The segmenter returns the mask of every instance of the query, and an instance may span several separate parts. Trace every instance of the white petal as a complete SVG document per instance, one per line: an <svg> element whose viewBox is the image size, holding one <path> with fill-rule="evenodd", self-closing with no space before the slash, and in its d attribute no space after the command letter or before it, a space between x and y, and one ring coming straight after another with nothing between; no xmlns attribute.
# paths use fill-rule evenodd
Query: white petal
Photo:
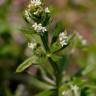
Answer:
<svg viewBox="0 0 96 96"><path fill-rule="evenodd" d="M46 7L45 10L46 13L50 13L50 11L48 7Z"/></svg>

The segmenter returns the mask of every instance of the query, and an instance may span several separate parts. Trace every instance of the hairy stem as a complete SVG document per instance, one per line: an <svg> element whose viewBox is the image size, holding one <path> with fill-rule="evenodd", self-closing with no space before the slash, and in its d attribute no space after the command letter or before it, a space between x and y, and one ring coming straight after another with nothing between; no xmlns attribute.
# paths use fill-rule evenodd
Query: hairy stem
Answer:
<svg viewBox="0 0 96 96"><path fill-rule="evenodd" d="M41 34L41 39L43 43L44 47L46 51L46 52L50 52L50 50L48 44L48 33L47 32L45 33L42 35Z"/></svg>
<svg viewBox="0 0 96 96"><path fill-rule="evenodd" d="M55 94L54 92L53 96L59 96L59 89L61 84L62 74L60 71L58 64L52 60L52 59L49 55L48 59L54 71L54 73L56 81L55 84L56 82L55 89ZM42 36L41 34L41 39L43 43L44 47L47 53L48 51L50 54L50 50L48 44L48 32L46 35L46 33Z"/></svg>
<svg viewBox="0 0 96 96"><path fill-rule="evenodd" d="M56 82L55 95L52 96L59 96L59 90L61 83L62 75L56 62L54 62L49 56L49 61L54 71L55 79L56 77L56 81L55 84Z"/></svg>

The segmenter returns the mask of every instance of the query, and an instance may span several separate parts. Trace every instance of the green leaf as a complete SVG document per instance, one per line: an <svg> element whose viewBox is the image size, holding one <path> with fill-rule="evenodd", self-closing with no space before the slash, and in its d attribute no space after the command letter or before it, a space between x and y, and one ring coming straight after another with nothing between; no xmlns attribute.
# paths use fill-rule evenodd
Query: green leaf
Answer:
<svg viewBox="0 0 96 96"><path fill-rule="evenodd" d="M5 92L6 96L13 96L13 95L10 89L6 87L5 90Z"/></svg>
<svg viewBox="0 0 96 96"><path fill-rule="evenodd" d="M41 39L43 43L44 47L47 53L48 52L50 51L48 44L48 33L46 31L42 36L41 34Z"/></svg>
<svg viewBox="0 0 96 96"><path fill-rule="evenodd" d="M58 62L60 60L60 56L54 54L52 55L51 56L51 57L54 62Z"/></svg>
<svg viewBox="0 0 96 96"><path fill-rule="evenodd" d="M40 89L47 90L55 88L54 87L54 86L50 84L40 80L32 76L28 78L27 78L29 85L31 85Z"/></svg>
<svg viewBox="0 0 96 96"><path fill-rule="evenodd" d="M53 53L61 48L60 44L58 42L54 42L56 43L53 43L50 49L52 53Z"/></svg>
<svg viewBox="0 0 96 96"><path fill-rule="evenodd" d="M47 26L50 20L51 15L47 13L45 14L44 15L42 19L43 20L42 23L43 26Z"/></svg>
<svg viewBox="0 0 96 96"><path fill-rule="evenodd" d="M63 23L62 22L58 22L55 27L54 33L53 31L52 34L52 38L51 45L55 42L56 42L57 39L60 32L62 31L63 27Z"/></svg>
<svg viewBox="0 0 96 96"><path fill-rule="evenodd" d="M33 56L29 58L22 63L16 70L16 72L22 72L23 71L31 65L35 63L36 65L37 61L38 61L36 56Z"/></svg>
<svg viewBox="0 0 96 96"><path fill-rule="evenodd" d="M25 34L30 34L31 35L35 33L34 28L33 30L32 25L28 24L28 26L27 24L25 28L25 25L23 28L19 28L21 29L19 30Z"/></svg>
<svg viewBox="0 0 96 96"><path fill-rule="evenodd" d="M50 96L52 93L52 91L48 90L46 91L44 91L36 95L37 96Z"/></svg>

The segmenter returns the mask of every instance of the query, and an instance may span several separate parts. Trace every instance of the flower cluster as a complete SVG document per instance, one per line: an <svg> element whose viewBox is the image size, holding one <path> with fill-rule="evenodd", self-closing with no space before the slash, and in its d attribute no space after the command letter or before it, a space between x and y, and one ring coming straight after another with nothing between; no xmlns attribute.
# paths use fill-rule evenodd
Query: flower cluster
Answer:
<svg viewBox="0 0 96 96"><path fill-rule="evenodd" d="M31 5L36 6L38 6L42 4L40 0L31 0Z"/></svg>
<svg viewBox="0 0 96 96"><path fill-rule="evenodd" d="M80 96L80 88L76 85L71 85L71 90L73 91L75 96Z"/></svg>
<svg viewBox="0 0 96 96"><path fill-rule="evenodd" d="M36 47L36 43L34 42L30 42L32 43L28 43L28 47L32 49L32 50Z"/></svg>
<svg viewBox="0 0 96 96"><path fill-rule="evenodd" d="M45 13L50 13L50 11L48 7L45 8Z"/></svg>
<svg viewBox="0 0 96 96"><path fill-rule="evenodd" d="M68 37L66 33L65 32L61 32L59 35L60 46L61 44L62 48L65 44L66 46L68 42Z"/></svg>
<svg viewBox="0 0 96 96"><path fill-rule="evenodd" d="M42 27L42 26L41 22L40 24L34 23L32 26L36 32L41 33L45 33L43 32L47 31L46 27Z"/></svg>
<svg viewBox="0 0 96 96"><path fill-rule="evenodd" d="M47 8L49 7L45 7L45 9L41 1L42 0L31 0L27 7L27 9L25 11L25 17L27 21L31 24L32 24L32 27L35 32L40 34L41 35L45 32L47 31L46 25L44 25L46 26L42 25L43 23L41 22L45 20L41 20L42 14L45 18L43 18L43 19L47 20L45 19L47 14L48 16L50 12L51 11ZM32 43L28 43L28 47L32 49L34 49L36 46L36 42L30 42Z"/></svg>
<svg viewBox="0 0 96 96"><path fill-rule="evenodd" d="M46 14L49 14L50 13L50 11L47 6L47 7L44 9L42 5L43 5L42 2L40 0L31 0L30 4L28 5L27 9L25 10L25 16L28 22L32 24L33 29L35 30L37 33L43 33L47 31L47 28L45 26L42 26L42 20L40 22L36 22L40 20L40 17L37 16L41 16L41 14L43 14L44 13L46 17ZM34 22L34 24L31 23ZM44 12L42 13L42 12ZM44 18L43 18L44 19ZM39 19L39 20L38 19Z"/></svg>
<svg viewBox="0 0 96 96"><path fill-rule="evenodd" d="M71 85L70 88L72 89L65 91L62 92L62 96L76 96L80 96L80 88L76 85ZM73 94L74 94L75 95L73 95Z"/></svg>
<svg viewBox="0 0 96 96"><path fill-rule="evenodd" d="M29 15L29 13L26 9L25 12L25 16L26 18L30 23L31 19Z"/></svg>

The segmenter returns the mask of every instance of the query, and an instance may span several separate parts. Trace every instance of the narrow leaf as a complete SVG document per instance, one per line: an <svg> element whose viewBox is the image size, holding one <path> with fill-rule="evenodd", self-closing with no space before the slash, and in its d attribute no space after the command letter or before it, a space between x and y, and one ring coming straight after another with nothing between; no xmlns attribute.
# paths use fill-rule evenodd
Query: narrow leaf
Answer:
<svg viewBox="0 0 96 96"><path fill-rule="evenodd" d="M31 65L35 63L37 63L37 57L35 56L33 56L31 57L26 60L17 68L16 72L22 72L23 71Z"/></svg>
<svg viewBox="0 0 96 96"><path fill-rule="evenodd" d="M62 30L63 26L62 22L58 22L55 27L55 29L52 35L53 35L52 38L51 44L54 44L52 43L56 42L57 39L59 34Z"/></svg>
<svg viewBox="0 0 96 96"><path fill-rule="evenodd" d="M48 90L46 91L44 91L36 95L37 96L50 96L52 93L52 91Z"/></svg>
<svg viewBox="0 0 96 96"><path fill-rule="evenodd" d="M33 86L41 89L46 90L53 89L54 87L54 86L48 83L42 81L32 76L33 77L26 78L28 79L28 83ZM46 96L46 95L45 94L45 96Z"/></svg>

